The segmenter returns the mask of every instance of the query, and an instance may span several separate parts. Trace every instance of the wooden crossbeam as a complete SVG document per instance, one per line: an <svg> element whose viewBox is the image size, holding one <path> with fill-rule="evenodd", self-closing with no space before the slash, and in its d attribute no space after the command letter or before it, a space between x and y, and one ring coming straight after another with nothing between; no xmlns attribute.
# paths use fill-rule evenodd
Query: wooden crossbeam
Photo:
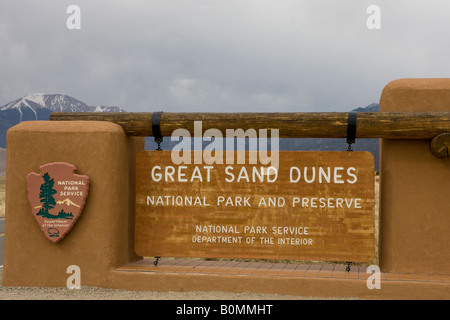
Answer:
<svg viewBox="0 0 450 320"><path fill-rule="evenodd" d="M181 128L186 129L194 136L194 121L202 121L202 131L213 128L220 130L225 137L227 129L235 129L240 128L246 130L251 128L256 130L263 129L279 129L279 138L345 138L347 134L348 113L344 112L320 113L179 113L163 112L161 116L160 127L163 136L171 136L173 131ZM431 139L440 134L450 132L450 112L362 112L357 114L356 138L416 139ZM61 113L53 112L50 117L51 121L109 121L122 126L126 134L133 136L153 136L152 127L152 113Z"/></svg>

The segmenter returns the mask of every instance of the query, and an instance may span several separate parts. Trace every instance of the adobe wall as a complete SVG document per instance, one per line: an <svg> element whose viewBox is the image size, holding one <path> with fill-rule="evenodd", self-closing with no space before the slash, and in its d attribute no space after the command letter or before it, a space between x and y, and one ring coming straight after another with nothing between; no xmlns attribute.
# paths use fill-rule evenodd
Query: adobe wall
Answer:
<svg viewBox="0 0 450 320"><path fill-rule="evenodd" d="M399 140L381 139L380 171L380 266L382 271L397 273L418 273L450 275L450 203L449 199L450 189L450 158L436 158L429 150L429 140ZM450 79L403 79L390 82L383 90L380 101L380 111L389 112L417 112L450 111Z"/></svg>
<svg viewBox="0 0 450 320"><path fill-rule="evenodd" d="M100 286L108 286L108 275L111 268L124 264L136 258L134 252L134 168L135 154L144 149L144 138L128 138L120 126L109 122L79 122L34 121L23 122L9 130L7 134L6 219L3 286L65 286L68 275L66 271L69 265L78 265L81 269L83 285ZM27 196L27 188L26 175L31 172L39 173L39 166L53 162L69 162L77 167L76 173L89 176L90 180L89 192L85 207L80 217L72 229L60 243L53 243L44 236L31 211Z"/></svg>

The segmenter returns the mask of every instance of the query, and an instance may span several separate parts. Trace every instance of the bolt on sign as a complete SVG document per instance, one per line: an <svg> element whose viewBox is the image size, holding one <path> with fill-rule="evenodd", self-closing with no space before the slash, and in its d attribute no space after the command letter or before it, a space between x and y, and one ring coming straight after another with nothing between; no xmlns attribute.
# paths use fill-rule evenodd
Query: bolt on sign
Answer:
<svg viewBox="0 0 450 320"><path fill-rule="evenodd" d="M144 151L137 154L136 191L135 247L137 254L144 256L279 259L300 260L370 262L374 255L374 214L375 210L374 189L374 158L370 152L335 152L279 151L279 161L276 167L257 164L216 164L174 164L171 159L171 151ZM248 159L252 151L246 151Z"/></svg>

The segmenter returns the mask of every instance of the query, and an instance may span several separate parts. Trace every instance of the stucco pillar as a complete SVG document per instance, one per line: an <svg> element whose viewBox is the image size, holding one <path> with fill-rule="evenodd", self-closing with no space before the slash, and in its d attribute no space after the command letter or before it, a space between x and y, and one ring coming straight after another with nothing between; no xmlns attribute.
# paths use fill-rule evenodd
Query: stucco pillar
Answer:
<svg viewBox="0 0 450 320"><path fill-rule="evenodd" d="M381 145L380 170L381 181L380 188L380 266L382 271L394 273L419 273L449 275L450 269L450 158L436 158L429 150L429 140L399 140L383 139ZM450 79L401 79L389 83L383 90L380 101L380 111L391 112L450 112Z"/></svg>
<svg viewBox="0 0 450 320"><path fill-rule="evenodd" d="M108 276L111 269L135 259L134 248L134 174L135 154L144 148L143 138L128 138L120 126L109 122L79 121L34 121L20 123L9 130L7 134L6 214L5 246L3 286L53 286L64 287L69 276L66 272L68 265L76 265L80 267L81 275L81 285L96 286L106 286L109 280ZM39 173L39 166L54 162L65 162L75 165L77 174L90 176L89 192L83 212L70 232L58 243L51 242L43 234L33 215L28 201L26 176L31 172Z"/></svg>

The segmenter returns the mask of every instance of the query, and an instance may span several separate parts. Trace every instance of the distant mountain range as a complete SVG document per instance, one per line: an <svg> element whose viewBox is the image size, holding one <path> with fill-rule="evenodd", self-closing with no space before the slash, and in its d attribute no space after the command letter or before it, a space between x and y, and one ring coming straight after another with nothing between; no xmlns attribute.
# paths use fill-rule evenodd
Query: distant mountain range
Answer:
<svg viewBox="0 0 450 320"><path fill-rule="evenodd" d="M6 131L11 127L23 121L40 120L48 120L51 113L54 112L125 112L125 111L115 106L89 106L79 100L69 96L60 94L31 94L6 104L0 107L0 147L6 148Z"/></svg>
<svg viewBox="0 0 450 320"><path fill-rule="evenodd" d="M29 95L8 103L0 107L0 148L6 148L6 133L9 128L23 121L42 120L48 120L51 112L127 112L116 106L89 106L83 102L67 95L57 94L29 94ZM341 151L347 150L347 146L346 139L299 139L288 138L284 139L280 139L280 150ZM357 139L355 144L353 144L353 150L358 151L368 151L374 154L375 161L375 169L378 170L379 148L379 139ZM358 112L379 112L379 104L373 103L368 106L351 110ZM148 137L145 144L147 150L156 150L156 144L153 138ZM165 138L162 144L162 149L170 150L176 142L172 143L169 138ZM4 159L0 156L0 175L4 175ZM0 152L1 156L5 152Z"/></svg>

